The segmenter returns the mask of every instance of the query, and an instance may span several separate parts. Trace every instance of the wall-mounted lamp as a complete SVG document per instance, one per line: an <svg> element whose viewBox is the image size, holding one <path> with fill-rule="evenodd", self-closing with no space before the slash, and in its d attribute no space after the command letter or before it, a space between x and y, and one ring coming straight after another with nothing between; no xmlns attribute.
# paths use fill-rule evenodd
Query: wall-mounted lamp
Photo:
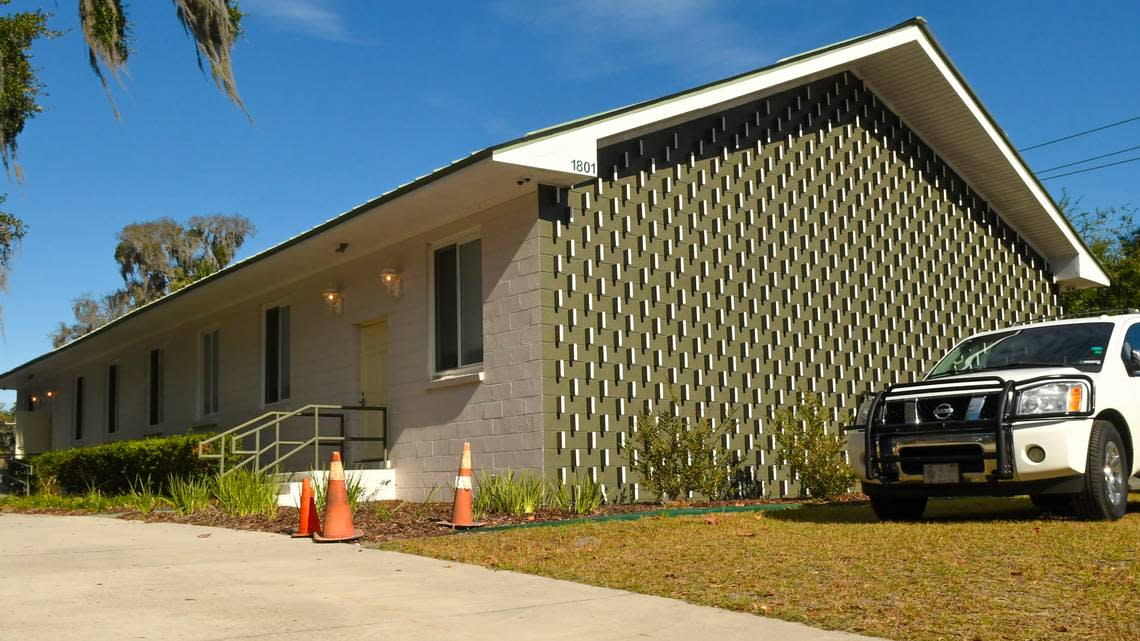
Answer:
<svg viewBox="0 0 1140 641"><path fill-rule="evenodd" d="M54 397L56 392L48 390L45 395L49 399L55 398Z"/></svg>
<svg viewBox="0 0 1140 641"><path fill-rule="evenodd" d="M381 283L385 286L389 295L395 298L399 298L402 292L401 281L401 275L395 268L384 268L381 272L380 279Z"/></svg>
<svg viewBox="0 0 1140 641"><path fill-rule="evenodd" d="M322 292L322 299L331 311L335 313L340 314L342 310L343 297L341 293L338 289L328 289Z"/></svg>

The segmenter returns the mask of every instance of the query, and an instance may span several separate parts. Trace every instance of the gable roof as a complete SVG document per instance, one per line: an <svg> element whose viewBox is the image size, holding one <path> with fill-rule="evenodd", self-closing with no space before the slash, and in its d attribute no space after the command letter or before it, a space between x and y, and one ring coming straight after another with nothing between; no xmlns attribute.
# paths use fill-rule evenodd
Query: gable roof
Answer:
<svg viewBox="0 0 1140 641"><path fill-rule="evenodd" d="M374 198L300 234L136 310L80 338L0 375L0 386L10 388L21 371L147 317L156 323L186 321L177 311L181 301L242 291L242 283L271 282L272 274L285 273L284 260L329 263L327 248L347 239L374 236L383 222L385 243L394 243L488 206L518 197L533 189L531 182L569 186L596 176L581 169L596 166L598 148L843 71L852 71L982 197L1047 261L1057 281L1064 287L1079 288L1107 285L1110 280L1008 138L933 37L922 18L914 18L889 28L783 59L774 64L702 86L542 129L479 151Z"/></svg>

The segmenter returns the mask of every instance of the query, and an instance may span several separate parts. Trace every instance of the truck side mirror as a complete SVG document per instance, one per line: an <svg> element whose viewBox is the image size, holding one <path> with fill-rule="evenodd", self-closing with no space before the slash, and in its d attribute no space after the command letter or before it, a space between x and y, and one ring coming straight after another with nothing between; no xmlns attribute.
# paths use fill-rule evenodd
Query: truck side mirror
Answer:
<svg viewBox="0 0 1140 641"><path fill-rule="evenodd" d="M1140 350L1131 349L1128 354L1129 357L1126 363L1126 367L1130 375L1135 376L1140 375Z"/></svg>

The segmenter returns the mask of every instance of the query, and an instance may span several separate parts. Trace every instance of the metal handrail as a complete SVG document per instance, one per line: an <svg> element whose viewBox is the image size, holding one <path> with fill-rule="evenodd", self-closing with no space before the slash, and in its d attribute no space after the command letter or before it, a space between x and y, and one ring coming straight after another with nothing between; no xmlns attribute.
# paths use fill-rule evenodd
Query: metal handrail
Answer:
<svg viewBox="0 0 1140 641"><path fill-rule="evenodd" d="M261 472L278 468L284 461L310 446L313 450L313 468L320 468L320 446L327 444L354 442L383 442L383 458L387 461L387 406L353 406L322 404L309 404L292 411L270 411L202 441L198 445L198 456L202 459L219 461L219 473L223 476L237 469L250 465L254 471ZM382 413L381 437L350 437L345 435L344 411L373 411ZM313 417L313 436L304 440L282 440L281 435L281 425L284 420L309 416ZM339 435L321 435L320 422L322 417L339 419ZM239 448L239 442L243 443L251 437L254 441L252 449ZM217 452L206 453L205 448L217 442ZM262 458L271 452L273 459L266 463L261 463ZM264 440L261 434L267 430L272 430L272 434ZM227 466L227 453L232 459L241 459ZM282 454L282 446L289 448Z"/></svg>
<svg viewBox="0 0 1140 641"><path fill-rule="evenodd" d="M10 483L14 486L18 485L22 486L24 495L30 495L32 487L32 479L34 475L34 467L28 460L11 455L6 458L7 466L6 473Z"/></svg>

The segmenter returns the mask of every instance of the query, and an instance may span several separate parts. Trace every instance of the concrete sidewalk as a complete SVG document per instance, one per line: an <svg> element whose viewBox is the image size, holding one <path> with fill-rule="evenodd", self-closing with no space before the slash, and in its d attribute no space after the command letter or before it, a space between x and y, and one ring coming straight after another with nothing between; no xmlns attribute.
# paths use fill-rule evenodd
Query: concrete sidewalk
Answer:
<svg viewBox="0 0 1140 641"><path fill-rule="evenodd" d="M0 639L30 641L152 639L170 640L297 639L324 641L371 639L496 639L651 639L850 640L865 638L662 598L340 544L320 545L271 534L169 524L150 524L106 518L0 515Z"/></svg>

